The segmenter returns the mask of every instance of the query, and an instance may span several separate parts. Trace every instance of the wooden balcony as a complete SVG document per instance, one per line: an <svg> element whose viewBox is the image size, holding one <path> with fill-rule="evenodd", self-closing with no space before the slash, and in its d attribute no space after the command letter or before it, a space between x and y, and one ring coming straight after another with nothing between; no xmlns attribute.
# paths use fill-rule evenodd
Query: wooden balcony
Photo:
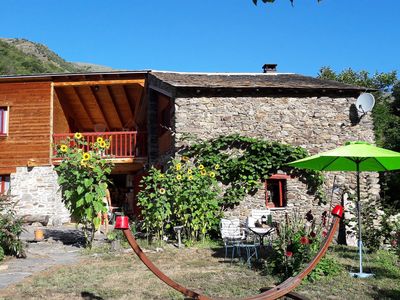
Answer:
<svg viewBox="0 0 400 300"><path fill-rule="evenodd" d="M110 159L116 162L126 163L133 162L133 159L144 158L147 156L147 137L146 133L142 132L139 133L135 131L122 131L118 132L82 132L83 138L88 144L82 147L84 151L90 151L90 144L95 143L98 137L101 137L110 141L110 147L102 152L102 158ZM74 133L64 133L62 134L53 134L53 144L55 145L60 144L66 141L68 137L73 139ZM56 153L55 151L53 154L53 162L57 163ZM69 146L73 146L75 142L71 141Z"/></svg>

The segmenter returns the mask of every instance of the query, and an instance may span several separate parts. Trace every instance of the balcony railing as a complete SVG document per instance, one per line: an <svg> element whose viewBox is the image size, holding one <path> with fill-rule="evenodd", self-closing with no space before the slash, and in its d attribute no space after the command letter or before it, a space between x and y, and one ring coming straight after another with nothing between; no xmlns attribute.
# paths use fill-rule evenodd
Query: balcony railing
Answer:
<svg viewBox="0 0 400 300"><path fill-rule="evenodd" d="M147 155L146 138L146 133L133 131L123 131L119 132L82 132L83 139L87 142L87 145L83 146L83 151L89 151L91 147L90 144L95 143L98 137L101 137L110 141L110 147L102 152L102 157L107 158L123 158L144 157ZM66 141L68 137L72 139L75 135L72 133L66 133L62 134L53 134L53 144L55 145L60 144ZM69 146L73 146L74 143L71 139ZM56 154L54 151L54 156Z"/></svg>

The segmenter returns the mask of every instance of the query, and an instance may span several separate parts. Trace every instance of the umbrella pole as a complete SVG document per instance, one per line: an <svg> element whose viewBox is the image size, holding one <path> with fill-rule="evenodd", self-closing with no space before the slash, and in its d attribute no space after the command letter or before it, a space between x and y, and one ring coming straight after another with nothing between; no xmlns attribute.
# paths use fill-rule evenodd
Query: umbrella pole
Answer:
<svg viewBox="0 0 400 300"><path fill-rule="evenodd" d="M358 231L359 237L358 241L359 259L359 274L361 274L363 273L362 262L362 246L363 246L362 242L362 238L361 219L361 211L360 192L360 176L359 165L357 162L357 202L358 222Z"/></svg>
<svg viewBox="0 0 400 300"><path fill-rule="evenodd" d="M359 163L360 162L356 161L357 169L357 203L358 223L358 232L359 236L358 241L359 261L359 273L352 273L350 274L354 277L361 278L367 278L373 276L373 274L369 273L363 273L362 258L362 249L363 245L362 240L362 231L361 216L360 185L360 176Z"/></svg>

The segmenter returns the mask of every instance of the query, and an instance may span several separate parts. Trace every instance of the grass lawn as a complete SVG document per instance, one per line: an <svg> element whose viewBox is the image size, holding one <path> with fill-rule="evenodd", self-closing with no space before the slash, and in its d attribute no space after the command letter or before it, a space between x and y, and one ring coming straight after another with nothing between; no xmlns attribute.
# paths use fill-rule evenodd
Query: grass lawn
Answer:
<svg viewBox="0 0 400 300"><path fill-rule="evenodd" d="M117 254L111 253L106 249L95 249L102 254L86 253L83 262L73 266L54 268L31 277L21 283L0 291L0 299L158 299L185 299L180 294L157 279L141 262L134 253L126 254ZM148 255L153 262L169 276L183 285L212 297L238 298L258 294L259 288L272 285L276 282L276 278L263 275L258 271L250 269L245 264L224 262L221 249L217 250L209 247L197 247L178 249L168 245L163 252L149 252ZM400 267L394 256L383 251L374 254L368 255L366 261L366 272L370 268L376 274L375 278L367 279L352 279L345 270L338 276L312 283L303 283L296 291L312 299L400 299ZM335 247L329 252L345 267L357 272L356 250L351 248Z"/></svg>

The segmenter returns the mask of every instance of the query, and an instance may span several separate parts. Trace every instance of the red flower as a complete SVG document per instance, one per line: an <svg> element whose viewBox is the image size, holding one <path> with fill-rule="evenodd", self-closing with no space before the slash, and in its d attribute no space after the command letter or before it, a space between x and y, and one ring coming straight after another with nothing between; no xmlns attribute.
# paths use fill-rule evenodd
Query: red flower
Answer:
<svg viewBox="0 0 400 300"><path fill-rule="evenodd" d="M392 247L396 248L397 246L397 240L392 240L391 243Z"/></svg>
<svg viewBox="0 0 400 300"><path fill-rule="evenodd" d="M310 235L310 237L315 238L316 237L316 233L315 232L311 232Z"/></svg>
<svg viewBox="0 0 400 300"><path fill-rule="evenodd" d="M293 256L293 252L289 251L286 251L285 254L287 257L292 257Z"/></svg>
<svg viewBox="0 0 400 300"><path fill-rule="evenodd" d="M309 244L309 239L307 237L303 236L300 238L300 243L303 245Z"/></svg>
<svg viewBox="0 0 400 300"><path fill-rule="evenodd" d="M322 236L325 237L326 237L328 232L326 231L328 230L323 230L322 232Z"/></svg>

